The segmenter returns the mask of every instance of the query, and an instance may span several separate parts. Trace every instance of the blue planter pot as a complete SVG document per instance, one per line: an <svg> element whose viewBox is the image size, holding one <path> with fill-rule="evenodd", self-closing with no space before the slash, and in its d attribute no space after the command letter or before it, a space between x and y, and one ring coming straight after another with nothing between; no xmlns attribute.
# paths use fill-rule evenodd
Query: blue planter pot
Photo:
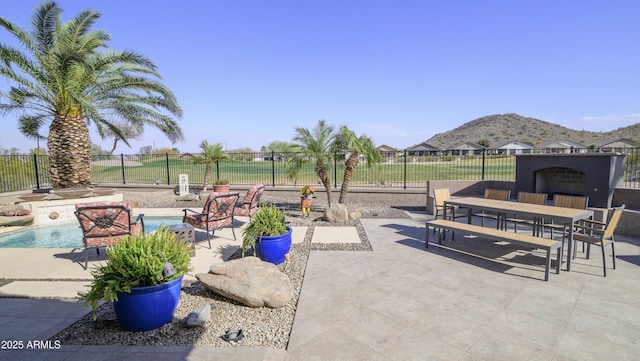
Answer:
<svg viewBox="0 0 640 361"><path fill-rule="evenodd" d="M143 287L132 288L130 293L118 293L118 301L113 302L113 306L118 322L122 328L129 331L148 331L162 326L167 323L172 321L173 315L177 307L180 296L181 286L183 276L174 280L158 285Z"/></svg>
<svg viewBox="0 0 640 361"><path fill-rule="evenodd" d="M289 253L292 241L292 228L287 227L288 231L286 234L275 236L271 236L257 237L256 248L257 256L263 261L274 263L276 265L283 263L285 260L285 255Z"/></svg>

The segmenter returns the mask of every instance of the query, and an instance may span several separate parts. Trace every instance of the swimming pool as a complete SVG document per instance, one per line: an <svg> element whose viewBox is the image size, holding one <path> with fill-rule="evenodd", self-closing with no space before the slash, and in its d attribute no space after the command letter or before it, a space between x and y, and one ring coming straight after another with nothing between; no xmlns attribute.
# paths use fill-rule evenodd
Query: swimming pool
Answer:
<svg viewBox="0 0 640 361"><path fill-rule="evenodd" d="M66 223L60 225L36 227L20 231L7 233L0 235L0 248L82 248L82 233L78 223ZM169 225L182 223L182 217L144 217L145 232L155 231L161 224Z"/></svg>

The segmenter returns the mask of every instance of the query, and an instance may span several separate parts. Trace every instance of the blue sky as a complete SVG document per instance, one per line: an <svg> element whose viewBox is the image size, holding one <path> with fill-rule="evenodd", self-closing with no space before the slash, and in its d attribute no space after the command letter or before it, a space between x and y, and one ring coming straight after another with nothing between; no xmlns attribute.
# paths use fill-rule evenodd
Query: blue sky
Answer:
<svg viewBox="0 0 640 361"><path fill-rule="evenodd" d="M107 30L112 35L111 48L135 50L150 57L158 66L164 83L175 93L185 113L180 123L187 141L173 145L160 133L148 127L142 139L131 141L131 148L119 144L116 153L136 153L141 146L176 147L182 152L197 151L200 141L221 142L229 150L246 147L256 150L274 140L291 141L296 126L313 128L321 118L336 126L346 125L357 133L369 135L378 146L384 144L402 149L488 114L516 113L579 130L608 131L640 122L640 29L637 23L640 1L539 0L535 1L490 0L482 1L319 1L303 0L279 1L209 1L61 0L63 21L90 7L103 13L95 28ZM0 147L29 150L37 144L18 133L15 114L1 117ZM32 11L40 0L2 1L0 14L28 28ZM93 136L92 140L106 150L112 144ZM2 28L0 42L14 43ZM0 88L6 89L8 83L0 79Z"/></svg>

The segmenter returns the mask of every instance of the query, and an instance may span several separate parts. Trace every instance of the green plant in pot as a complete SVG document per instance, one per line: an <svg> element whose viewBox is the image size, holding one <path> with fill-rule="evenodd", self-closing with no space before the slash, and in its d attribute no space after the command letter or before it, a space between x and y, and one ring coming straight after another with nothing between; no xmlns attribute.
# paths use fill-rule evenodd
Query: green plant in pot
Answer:
<svg viewBox="0 0 640 361"><path fill-rule="evenodd" d="M287 258L290 250L292 230L287 224L286 218L284 212L280 210L273 204L265 204L260 207L251 218L250 223L243 229L242 253L243 257L245 251L250 248L254 249L256 254L261 260L277 264L283 263Z"/></svg>
<svg viewBox="0 0 640 361"><path fill-rule="evenodd" d="M159 327L171 321L179 300L182 276L190 270L190 248L185 241L177 240L174 233L162 226L152 233L134 235L122 238L117 244L106 249L107 262L92 270L93 279L90 290L83 297L85 307L91 305L94 321L97 317L96 311L100 301L112 302L118 321L123 329L133 331L145 331Z"/></svg>
<svg viewBox="0 0 640 361"><path fill-rule="evenodd" d="M217 179L217 180L213 182L213 188L214 192L223 193L229 193L230 189L230 181L227 179Z"/></svg>

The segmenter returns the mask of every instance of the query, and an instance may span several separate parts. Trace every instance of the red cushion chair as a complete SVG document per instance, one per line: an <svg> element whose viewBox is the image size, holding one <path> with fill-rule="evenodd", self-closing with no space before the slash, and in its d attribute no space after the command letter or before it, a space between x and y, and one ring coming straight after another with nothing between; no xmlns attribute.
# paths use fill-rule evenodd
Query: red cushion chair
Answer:
<svg viewBox="0 0 640 361"><path fill-rule="evenodd" d="M261 183L254 185L248 190L242 203L238 203L234 209L234 216L246 216L251 217L256 211L260 205L261 201L261 197L264 192L265 186Z"/></svg>
<svg viewBox="0 0 640 361"><path fill-rule="evenodd" d="M209 245L211 249L210 236L217 230L230 225L232 229L234 240L236 239L235 232L233 227L234 219L234 210L239 198L239 193L222 193L212 192L209 196L201 212L199 212L189 209L183 209L184 214L183 219L183 223L191 224L193 227L206 230L207 238Z"/></svg>
<svg viewBox="0 0 640 361"><path fill-rule="evenodd" d="M86 249L85 256L85 269L87 268L88 260L88 247L95 247L99 255L99 247L105 247L114 245L122 237L141 232L144 232L144 227L143 214L140 214L134 221L132 208L129 201L124 201L120 202L97 202L76 204L76 211L74 212L79 222L83 235L82 242Z"/></svg>

